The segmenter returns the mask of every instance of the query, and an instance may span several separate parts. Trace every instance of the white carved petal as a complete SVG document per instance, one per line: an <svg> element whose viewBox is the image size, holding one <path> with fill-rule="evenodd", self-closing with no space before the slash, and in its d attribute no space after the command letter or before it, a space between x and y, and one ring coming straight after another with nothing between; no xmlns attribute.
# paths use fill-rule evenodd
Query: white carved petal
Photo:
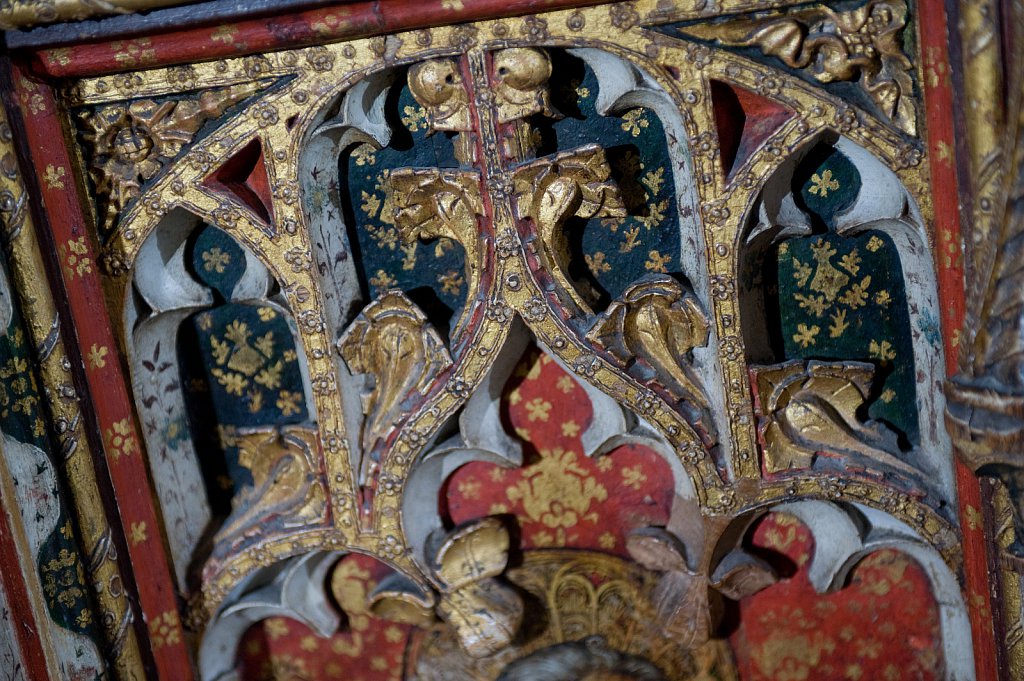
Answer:
<svg viewBox="0 0 1024 681"><path fill-rule="evenodd" d="M508 462L520 462L522 455L520 440L507 433L501 419L501 400L504 389L523 353L531 340L531 336L520 319L516 317L503 346L482 383L469 398L459 418L459 428L465 448L492 451Z"/></svg>
<svg viewBox="0 0 1024 681"><path fill-rule="evenodd" d="M212 304L213 296L207 288L195 280L187 270L185 260L185 248L188 237L196 227L202 224L199 218L179 208L168 214L143 244L136 259L134 282L136 289L155 314L169 310L190 307L206 306Z"/></svg>
<svg viewBox="0 0 1024 681"><path fill-rule="evenodd" d="M292 558L260 571L236 589L237 596L228 599L207 627L199 649L200 676L202 681L235 681L239 678L235 669L238 645L247 629L256 622L271 617L286 617L303 623L321 637L327 637L336 631L340 623L340 617L329 600L325 586L326 574L342 554L335 552L315 552Z"/></svg>
<svg viewBox="0 0 1024 681"><path fill-rule="evenodd" d="M828 502L809 500L789 503L778 506L772 510L793 515L806 525L815 539L814 554L808 569L808 575L811 583L818 592L822 593L842 587L846 558L862 546L861 529L847 513L839 507Z"/></svg>
<svg viewBox="0 0 1024 681"><path fill-rule="evenodd" d="M367 141L371 140L380 148L387 146L391 137L391 129L385 118L384 108L389 90L395 79L395 70L387 70L367 77L359 81L349 89L343 97L339 113L321 124L313 133L313 137L324 135L333 140L337 146L335 151L336 155L343 148L356 141ZM353 138L360 133L365 137L361 140Z"/></svg>
<svg viewBox="0 0 1024 681"><path fill-rule="evenodd" d="M156 490L164 520L164 525L179 587L187 594L188 568L207 528L211 515L205 484L192 437L187 434L188 418L179 370L177 339L181 322L197 310L186 308L163 313L142 322L135 332L129 352L133 390L141 421L146 428L146 441ZM160 345L159 362L172 365L167 371L150 371L141 364L154 357L156 345ZM169 427L176 423L187 431L183 436L169 438ZM174 382L179 384L176 390L170 388Z"/></svg>
<svg viewBox="0 0 1024 681"><path fill-rule="evenodd" d="M835 144L835 148L844 154L856 167L861 179L861 188L853 205L836 217L837 231L842 233L850 229L859 231L858 226L878 220L903 218L908 209L909 197L906 190L893 172L883 164L868 151L845 137L840 137Z"/></svg>
<svg viewBox="0 0 1024 681"><path fill-rule="evenodd" d="M264 300L270 292L272 278L268 269L258 258L245 247L240 245L245 257L245 271L231 293L231 301L243 301Z"/></svg>

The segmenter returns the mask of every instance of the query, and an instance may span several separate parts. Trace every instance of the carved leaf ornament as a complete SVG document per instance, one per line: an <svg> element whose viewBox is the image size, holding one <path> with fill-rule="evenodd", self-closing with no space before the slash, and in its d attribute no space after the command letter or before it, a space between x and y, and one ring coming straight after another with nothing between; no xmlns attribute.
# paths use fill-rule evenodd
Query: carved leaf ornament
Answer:
<svg viewBox="0 0 1024 681"><path fill-rule="evenodd" d="M752 46L794 68L808 70L815 79L823 83L856 80L879 108L898 128L911 135L917 133L917 113L912 94L911 62L904 52L900 40L907 21L907 7L903 0L872 0L861 7L843 12L824 7L801 10L784 16L735 20L681 29L688 34L737 46Z"/></svg>

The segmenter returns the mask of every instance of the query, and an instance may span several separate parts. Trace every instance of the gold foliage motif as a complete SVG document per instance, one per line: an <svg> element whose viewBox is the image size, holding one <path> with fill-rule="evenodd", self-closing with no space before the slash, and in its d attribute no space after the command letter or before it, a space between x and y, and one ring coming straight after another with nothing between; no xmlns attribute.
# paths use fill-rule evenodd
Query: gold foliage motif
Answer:
<svg viewBox="0 0 1024 681"><path fill-rule="evenodd" d="M141 194L142 185L153 177L170 161L178 156L205 122L220 115L230 107L259 90L262 83L254 82L205 91L195 100L166 101L142 100L105 106L93 112L86 112L79 115L84 127L83 139L91 148L90 171L97 193L103 204L101 220L106 230L112 229L123 209Z"/></svg>
<svg viewBox="0 0 1024 681"><path fill-rule="evenodd" d="M479 289L481 258L477 216L483 213L478 176L475 172L450 170L401 168L389 173L388 180L394 211L394 222L404 243L411 244L417 240L450 239L462 245L465 252L465 277L468 287L466 300L475 300Z"/></svg>
<svg viewBox="0 0 1024 681"><path fill-rule="evenodd" d="M699 379L691 366L690 354L694 348L705 346L708 342L710 323L699 302L691 291L684 290L677 280L667 275L648 275L625 290L620 299L614 301L598 320L587 335L588 340L601 344L625 363L641 361L653 368L659 381L678 398L700 409L708 409L709 403Z"/></svg>
<svg viewBox="0 0 1024 681"><path fill-rule="evenodd" d="M754 19L738 19L720 23L689 26L681 30L689 35L730 45L758 47L765 54L779 59L788 66L808 70L814 78L823 83L857 80L885 116L900 129L911 135L917 134L917 116L913 98L912 64L902 49L901 35L907 23L907 6L903 0L870 0L859 8L843 12L820 6Z"/></svg>
<svg viewBox="0 0 1024 681"><path fill-rule="evenodd" d="M338 351L352 372L367 375L370 387L363 395L363 410L366 415L361 437L364 455L372 451L377 443L385 439L390 430L407 412L407 400L410 395L424 396L433 380L451 365L451 358L439 335L416 305L400 291L392 290L372 302L363 310L338 342Z"/></svg>
<svg viewBox="0 0 1024 681"><path fill-rule="evenodd" d="M696 548L668 539L649 571L628 560L582 552L530 552L508 571L509 537L490 525L466 527L423 548L425 567L401 520L410 480L434 439L486 377L516 314L551 353L585 381L632 409L665 439L700 500L694 515L722 517L754 505L821 496L815 470L786 481L759 480L757 435L751 426L743 323L733 282L737 236L756 181L725 185L696 159L693 206L648 199L649 214L637 219L629 245L652 276L633 285L602 316L590 316L585 293L568 276L565 226L570 217L604 217L612 231L626 212L603 149L592 144L536 160L538 138L525 116L552 115L547 86L552 63L541 49L503 46L534 41L566 48L608 45L607 53L631 61L703 130L715 124L688 98L702 94L709 74L725 72L745 88L760 90L747 59L705 47L696 68L681 69L676 84L658 64L684 58L683 49L636 27L649 24L654 11L638 2L634 16L614 8L618 31L608 28L609 7L573 9L530 17L441 26L384 38L346 40L317 47L317 68L306 48L191 65L196 78L227 93L235 82L283 76L280 86L217 125L201 140L174 124L187 101L159 105L178 88L169 68L138 71L138 100L115 105L98 77L74 83L75 104L110 111L110 121L93 121L97 184L121 204L114 216L132 201L182 207L250 244L273 274L296 317L327 321L296 328L310 377L317 432L280 429L235 434L255 479L217 540L225 555L203 575L203 618L213 617L235 587L261 566L324 547L376 556L407 576L405 581L379 585L374 612L429 627L417 679L496 679L505 664L540 648L590 635L602 636L614 650L654 659L670 679L730 678L727 646L718 640L699 647L729 579L700 562ZM356 164L380 181L351 207L369 216L371 238L409 269L425 267L410 255L417 240L458 241L465 251L466 272L441 267L423 277L437 289L466 291L466 310L455 335L457 367L419 310L392 288L397 272L373 266L365 275L382 296L363 309L341 338L328 310L340 297L311 266L296 266L289 253L316 253L318 235L305 223L301 195L310 188L325 195L334 170L321 163L307 177L302 154L322 102L335 101L380 67L409 67L409 86L416 105L396 112L406 127L452 134L459 169L388 168L380 152L358 151ZM819 32L797 40L793 58L827 65L843 78L881 87L901 62L877 49L902 29L901 3L874 1L862 13L803 8L790 15ZM303 181L293 193L273 187L274 215L285 227L274 236L257 233L246 214L226 212L198 187L218 154L231 154L256 134L268 143L264 159L270 183ZM551 447L517 492L525 512L554 530L580 521L615 492L573 474L573 459ZM810 262L800 286L809 306L821 306L807 343L842 333L869 292L856 263L824 255L828 265ZM694 218L709 216L702 242L693 242L696 277L724 282L708 310L667 275L669 249L637 238L665 217ZM756 179L806 141L831 127L842 101L792 78L782 94L807 115L750 161L748 177ZM850 479L845 499L889 509L939 546L950 564L959 558L949 523L929 506L874 481ZM709 456L670 401L651 397L653 386L704 413L710 394L721 394L730 445ZM777 400L771 419L799 418L818 404L854 417L841 385L814 393L826 376L806 376ZM129 271L158 222L155 211L139 211L115 227L107 248ZM848 137L893 166L903 136L865 115ZM259 337L233 341L218 333L224 374L256 377L276 359L254 370ZM549 619L546 631L524 641L515 635L525 606L499 575L527 591ZM722 385L704 387L690 365L693 349L706 346L713 321L718 344L705 355L720 360ZM337 351L363 385L363 423L347 418L349 382L336 387ZM355 444L380 456L379 494L362 496L360 462L346 449ZM687 168L639 169L634 174L651 193L687 182ZM612 125L639 139L657 120L635 108ZM920 170L906 169L900 177L927 216L929 209ZM866 61L839 50L857 37L876 50ZM792 447L797 456L813 455L819 445L808 429ZM127 276L107 280L109 300L126 300ZM894 115L914 115L908 92L898 86ZM835 416L832 422L857 444L858 426ZM837 192L836 178L821 175L818 194ZM329 505L334 526L309 527ZM231 269L214 253L198 267ZM573 438L589 426L567 421L562 431ZM541 401L529 411L541 423L550 412ZM825 18L844 17L826 41ZM623 486L648 484L622 470ZM269 519L291 527L271 537ZM897 7L887 34L883 9ZM616 266L593 254L593 269ZM845 58L845 71L821 55Z"/></svg>
<svg viewBox="0 0 1024 681"><path fill-rule="evenodd" d="M513 182L519 217L532 219L541 237L546 264L551 274L584 311L590 309L577 293L567 274L569 255L568 240L562 229L565 221L572 216L584 218L599 217L624 217L626 213L618 187L613 179L603 148L595 144L590 144L535 161L516 169Z"/></svg>
<svg viewBox="0 0 1024 681"><path fill-rule="evenodd" d="M305 426L284 426L279 428L265 427L240 428L227 433L225 443L238 447L238 462L252 474L253 485L239 492L233 500L233 512L214 538L215 552L228 550L245 538L262 535L268 532L267 520L279 519L285 528L302 526L320 519L326 507L326 497L318 469L317 452L317 437L316 432Z"/></svg>
<svg viewBox="0 0 1024 681"><path fill-rule="evenodd" d="M875 369L873 365L860 362L829 363L814 361L805 362L797 360L782 364L751 369L756 381L762 413L759 429L764 441L766 464L771 471L810 467L819 451L858 455L909 473L914 469L901 460L895 434L879 423L861 421L857 415L869 394Z"/></svg>

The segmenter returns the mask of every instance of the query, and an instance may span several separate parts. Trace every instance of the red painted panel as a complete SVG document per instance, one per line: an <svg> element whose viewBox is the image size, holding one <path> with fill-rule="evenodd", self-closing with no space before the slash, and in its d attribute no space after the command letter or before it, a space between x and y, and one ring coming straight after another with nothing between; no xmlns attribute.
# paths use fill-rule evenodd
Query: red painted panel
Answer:
<svg viewBox="0 0 1024 681"><path fill-rule="evenodd" d="M626 556L625 539L631 530L667 524L674 493L673 474L667 462L652 449L637 445L622 446L596 459L585 456L580 438L594 418L592 405L583 389L566 370L533 346L523 356L503 392L501 407L506 429L523 443L524 467L509 469L488 463L471 463L459 469L449 480L443 493L450 519L455 524L495 514L514 515L521 532L520 542L523 549L558 547L586 548Z"/></svg>
<svg viewBox="0 0 1024 681"><path fill-rule="evenodd" d="M927 681L944 678L939 613L926 572L908 556L887 549L867 555L853 571L845 588L831 594L818 595L807 577L814 545L808 529L792 516L778 513L766 516L754 529L752 542L786 576L776 584L742 602L738 609L739 622L730 639L740 674L745 681L796 681L824 679L850 681Z"/></svg>
<svg viewBox="0 0 1024 681"><path fill-rule="evenodd" d="M348 615L337 632L323 639L301 622L281 617L267 619L252 626L243 637L239 652L239 673L242 681L260 681L266 679L300 679L304 681L325 681L339 679L371 681L400 681L402 674L404 656L410 627L374 618L366 610L366 600L382 578L391 573L390 568L366 556L350 555L342 559L334 570L331 579L335 596L345 605Z"/></svg>

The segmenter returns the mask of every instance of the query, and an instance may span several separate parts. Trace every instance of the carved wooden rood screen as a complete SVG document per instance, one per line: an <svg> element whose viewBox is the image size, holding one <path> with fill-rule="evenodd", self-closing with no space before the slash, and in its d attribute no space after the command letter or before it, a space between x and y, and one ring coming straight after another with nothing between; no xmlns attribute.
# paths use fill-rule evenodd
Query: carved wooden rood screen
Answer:
<svg viewBox="0 0 1024 681"><path fill-rule="evenodd" d="M0 4L7 42L0 114L1 325L0 348L0 673L11 679L638 681L1023 678L1020 583L1024 568L1013 526L1021 500L1020 172L1021 63L1008 53L1024 25L1021 3L873 0L823 4L649 0L620 3L434 0L264 7L17 0Z"/></svg>

